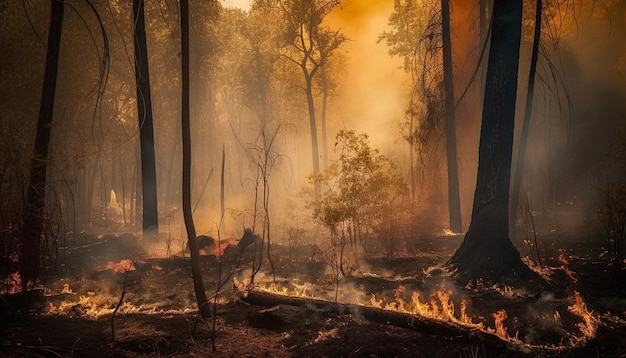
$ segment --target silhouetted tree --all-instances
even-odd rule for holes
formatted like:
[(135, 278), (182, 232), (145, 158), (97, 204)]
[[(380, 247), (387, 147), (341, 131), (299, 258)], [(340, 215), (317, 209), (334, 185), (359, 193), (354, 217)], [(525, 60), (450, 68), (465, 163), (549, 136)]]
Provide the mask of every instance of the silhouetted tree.
[[(46, 61), (39, 115), (37, 126), (34, 151), (31, 163), (30, 180), (27, 188), (25, 214), (23, 225), (23, 239), (21, 244), (20, 269), (22, 284), (22, 294), (27, 294), (29, 284), (33, 284), (39, 279), (41, 264), (41, 241), (44, 230), (45, 189), (49, 143), (50, 139), (56, 87), (64, 9), (64, 3), (58, 0), (52, 0), (48, 38)], [(28, 299), (24, 304), (28, 307)]]
[(518, 251), (509, 238), (508, 211), (516, 96), (521, 33), (522, 11), (522, 0), (495, 0), (493, 8), (493, 28), (492, 28), (480, 140), (478, 172), (470, 226), (462, 243), (449, 262), (452, 268), (457, 270), (458, 277), (462, 280), (482, 278), (487, 281), (495, 282), (515, 277), (530, 277), (531, 270), (522, 262)]
[(135, 68), (138, 114), (140, 137), (141, 159), (142, 202), (143, 212), (142, 224), (144, 239), (154, 241), (158, 240), (158, 221), (156, 171), (153, 126), (153, 119), (148, 60), (144, 16), (144, 0), (133, 0), (133, 20), (134, 30)]
[(446, 142), (447, 164), (448, 194), (448, 205), (450, 230), (457, 232), (462, 232), (462, 219), (461, 215), (458, 172), (456, 141), (455, 106), (454, 101), (452, 55), (451, 32), (450, 7), (449, 0), (441, 0), (442, 18), (442, 31), (444, 82), (446, 122)]
[(189, 11), (188, 0), (180, 0), (181, 37), (182, 97), (181, 101), (182, 153), (182, 207), (185, 225), (188, 237), (189, 249), (191, 257), (192, 274), (196, 298), (200, 314), (205, 319), (210, 318), (210, 309), (207, 298), (202, 272), (200, 265), (200, 256), (198, 244), (196, 238), (196, 232), (192, 214), (191, 201), (191, 139), (190, 116), (190, 91), (189, 48)]
[[(347, 40), (340, 30), (333, 30), (322, 25), (325, 18), (332, 10), (341, 5), (341, 0), (295, 0), (287, 3), (283, 8), (286, 24), (284, 38), (288, 45), (289, 51), (285, 54), (289, 60), (299, 67), (304, 77), (304, 86), (302, 87), (306, 94), (311, 136), (313, 168), (314, 173), (320, 172), (316, 117), (313, 89), (314, 79), (329, 60), (332, 54)], [(319, 195), (319, 187), (316, 187), (316, 195)]]

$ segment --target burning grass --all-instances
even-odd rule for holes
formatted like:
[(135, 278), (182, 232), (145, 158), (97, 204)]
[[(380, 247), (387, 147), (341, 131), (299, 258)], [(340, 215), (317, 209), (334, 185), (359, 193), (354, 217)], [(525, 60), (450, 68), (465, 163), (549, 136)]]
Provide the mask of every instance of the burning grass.
[[(502, 349), (498, 343), (530, 356), (558, 356), (572, 350), (585, 350), (609, 329), (622, 330), (626, 325), (621, 317), (602, 314), (595, 301), (586, 302), (592, 291), (586, 285), (585, 273), (575, 270), (576, 257), (568, 256), (565, 263), (556, 259), (542, 270), (550, 280), (550, 289), (538, 292), (509, 286), (487, 286), (479, 281), (465, 287), (456, 286), (443, 268), (434, 261), (432, 255), (384, 259), (371, 259), (352, 275), (342, 278), (339, 288), (338, 303), (334, 303), (335, 283), (325, 268), (326, 262), (312, 259), (308, 250), (301, 256), (280, 256), (275, 281), (270, 273), (258, 272), (253, 287), (249, 281), (249, 270), (237, 271), (235, 285), (244, 292), (262, 292), (297, 298), (302, 302), (314, 302), (290, 309), (281, 304), (271, 310), (260, 310), (239, 300), (239, 291), (226, 290), (218, 297), (218, 347), (224, 351), (254, 354), (243, 347), (229, 347), (235, 340), (244, 345), (257, 344), (272, 356), (292, 356), (291, 351), (308, 352), (313, 356), (339, 352), (343, 355), (378, 354), (373, 342), (391, 351), (391, 345), (404, 347), (396, 355), (423, 354), (424, 345), (432, 345), (432, 338), (420, 338), (423, 333), (443, 338), (434, 355), (472, 357), (471, 347), (481, 346), (487, 356), (510, 356), (494, 354)], [(88, 260), (91, 266), (66, 264), (70, 274), (48, 283), (39, 312), (48, 319), (69, 322), (90, 321), (97, 327), (111, 320), (117, 305), (117, 349), (141, 350), (154, 355), (159, 350), (176, 357), (176, 351), (169, 349), (177, 344), (182, 356), (208, 351), (173, 336), (179, 334), (188, 335), (198, 316), (186, 259), (178, 258), (147, 258), (115, 256), (100, 261)], [(174, 333), (162, 331), (154, 336), (139, 331), (143, 321), (161, 321), (165, 319), (184, 321), (185, 332)], [(379, 315), (390, 314), (392, 319), (406, 324), (403, 329), (395, 329), (388, 323), (371, 323), (367, 311)], [(214, 257), (204, 256), (203, 265), (209, 278), (214, 277)], [(199, 337), (208, 337), (205, 326), (201, 323)], [(322, 303), (343, 309), (320, 309)], [(422, 341), (420, 353), (410, 348)], [(488, 340), (484, 342), (471, 341), (472, 336)], [(418, 323), (428, 325), (415, 332)], [(456, 347), (446, 353), (441, 352), (445, 347)], [(386, 334), (401, 340), (395, 343)], [(290, 255), (297, 251), (290, 247)]]

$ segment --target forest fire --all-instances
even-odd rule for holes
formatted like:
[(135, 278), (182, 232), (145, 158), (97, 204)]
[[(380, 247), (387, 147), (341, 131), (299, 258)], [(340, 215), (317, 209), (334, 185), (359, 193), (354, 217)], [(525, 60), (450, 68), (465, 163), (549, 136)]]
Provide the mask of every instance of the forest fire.
[(597, 7), (593, 1), (487, 1), (239, 0), (109, 1), (0, 1), (0, 224), (0, 357), (377, 357), (626, 357), (626, 123), (626, 1), (608, 1)]
[[(551, 322), (541, 323), (547, 326), (562, 327), (563, 335), (556, 341), (544, 341), (538, 344), (536, 337), (527, 342), (519, 335), (523, 330), (527, 339), (529, 327), (539, 324), (540, 317), (513, 317), (515, 332), (510, 334), (510, 321), (507, 325), (508, 315), (506, 309), (497, 309), (490, 314), (492, 319), (490, 325), (482, 314), (468, 313), (468, 302), (466, 298), (461, 299), (457, 306), (452, 300), (453, 292), (442, 287), (425, 300), (420, 297), (424, 296), (417, 291), (409, 293), (404, 285), (400, 284), (393, 292), (393, 299), (371, 293), (369, 301), (363, 302), (357, 298), (355, 302), (337, 302), (338, 306), (345, 305), (365, 308), (369, 307), (395, 313), (405, 314), (409, 317), (421, 317), (451, 324), (492, 335), (509, 344), (531, 350), (536, 349), (559, 352), (564, 350), (582, 346), (596, 337), (597, 328), (602, 321), (589, 310), (580, 293), (575, 290), (567, 300), (570, 304), (566, 306), (559, 304), (560, 300), (555, 300), (550, 316)], [(313, 286), (307, 283), (299, 289), (289, 289), (271, 282), (265, 285), (247, 286), (242, 294), (246, 295), (258, 291), (280, 296), (299, 298), (313, 302), (324, 302), (333, 303), (307, 293)], [(511, 287), (505, 285), (504, 288), (486, 287), (469, 291), (481, 294), (496, 292), (508, 300), (526, 300), (523, 293), (517, 292)], [(560, 310), (565, 310), (572, 314), (565, 320)], [(354, 294), (356, 298), (364, 293)], [(574, 273), (569, 271), (568, 277)], [(238, 283), (239, 288), (245, 287)], [(303, 301), (296, 301), (299, 305)], [(352, 308), (347, 312), (353, 312)], [(410, 298), (406, 299), (408, 293)]]

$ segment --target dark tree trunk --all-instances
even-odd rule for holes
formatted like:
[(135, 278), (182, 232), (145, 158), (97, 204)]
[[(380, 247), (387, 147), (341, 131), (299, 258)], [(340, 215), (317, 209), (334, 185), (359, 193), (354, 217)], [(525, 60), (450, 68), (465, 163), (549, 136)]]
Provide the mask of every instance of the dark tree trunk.
[(196, 238), (196, 232), (192, 214), (191, 203), (191, 140), (190, 117), (190, 90), (189, 47), (189, 13), (188, 0), (180, 0), (181, 31), (182, 93), (181, 123), (182, 132), (182, 206), (185, 225), (187, 230), (189, 249), (191, 257), (192, 273), (195, 293), (197, 302), (201, 316), (206, 319), (210, 317), (210, 309), (207, 298), (205, 288), (200, 262), (200, 257), (198, 244)]
[[(41, 260), (41, 239), (44, 234), (44, 224), (43, 219), (45, 203), (45, 189), (48, 153), (55, 97), (64, 8), (62, 1), (52, 0), (47, 49), (46, 61), (39, 115), (36, 133), (35, 146), (31, 166), (30, 179), (27, 191), (25, 213), (23, 225), (23, 239), (21, 247), (20, 268), (20, 274), (22, 282), (22, 292), (26, 297), (29, 285), (34, 283), (40, 278)], [(24, 302), (27, 309), (30, 304), (27, 298)]]
[(449, 219), (450, 230), (454, 232), (462, 232), (462, 221), (460, 203), (457, 155), (456, 144), (455, 111), (453, 85), (451, 33), (450, 26), (450, 7), (449, 0), (441, 0), (442, 16), (443, 55), (446, 119), (446, 143), (448, 183), (448, 197)]
[(135, 60), (135, 68), (137, 99), (140, 134), (141, 160), (142, 202), (143, 213), (142, 222), (144, 240), (153, 241), (158, 241), (158, 219), (156, 173), (153, 127), (153, 118), (151, 100), (149, 72), (144, 15), (144, 0), (133, 0), (134, 38)]
[(531, 60), (528, 83), (528, 88), (520, 138), (517, 159), (511, 185), (510, 220), (510, 224), (513, 228), (515, 226), (520, 199), (523, 173), (524, 168), (530, 123), (533, 106), (533, 99), (539, 46), (541, 37), (542, 0), (536, 0), (536, 4), (535, 25)]
[(529, 277), (531, 272), (522, 262), (518, 251), (513, 245), (509, 237), (508, 212), (514, 125), (522, 14), (522, 0), (495, 0), (493, 10), (493, 26), (491, 34), (491, 46), (489, 56), (480, 140), (478, 173), (471, 222), (463, 242), (449, 262), (451, 267), (458, 270), (458, 279), (463, 280), (481, 278), (488, 282), (500, 282), (517, 276)]

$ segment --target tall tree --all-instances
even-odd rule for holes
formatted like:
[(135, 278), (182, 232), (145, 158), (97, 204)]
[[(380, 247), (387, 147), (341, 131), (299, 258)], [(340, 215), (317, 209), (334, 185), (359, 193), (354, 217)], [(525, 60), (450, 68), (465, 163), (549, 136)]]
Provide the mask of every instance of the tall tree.
[[(420, 117), (423, 97), (418, 93), (421, 88), (418, 84), (419, 80), (426, 77), (422, 68), (423, 61), (417, 60), (416, 51), (416, 44), (420, 43), (424, 37), (424, 21), (422, 17), (423, 9), (413, 0), (394, 0), (394, 12), (389, 16), (388, 24), (394, 30), (381, 33), (377, 42), (385, 40), (389, 48), (388, 53), (392, 56), (398, 56), (403, 59), (404, 71), (411, 76), (410, 82), (412, 89), (402, 125), (404, 129), (404, 138), (409, 146), (409, 182), (410, 198), (413, 203), (416, 199), (418, 188), (423, 188), (417, 184), (417, 176), (416, 155), (420, 146)], [(427, 39), (433, 37), (426, 34)]]
[(144, 239), (151, 241), (158, 241), (158, 219), (156, 173), (153, 126), (153, 119), (149, 72), (144, 14), (144, 0), (133, 0), (134, 51), (137, 100), (140, 136), (141, 161), (142, 202), (143, 212), (142, 224)]
[[(265, 246), (272, 273), (274, 276), (274, 263), (271, 252), (270, 178), (279, 158), (275, 145), (282, 126), (279, 100), (281, 96), (278, 80), (280, 76), (278, 72), (280, 56), (275, 46), (279, 43), (280, 33), (275, 26), (267, 26), (268, 19), (276, 19), (277, 7), (270, 1), (257, 1), (253, 5), (242, 28), (242, 36), (246, 39), (250, 54), (242, 69), (249, 81), (245, 92), (244, 103), (256, 112), (256, 121), (252, 124), (258, 131), (254, 137), (255, 143), (246, 144), (246, 150), (250, 158), (251, 163), (257, 168), (255, 192), (255, 198), (261, 201), (262, 213), (262, 240), (260, 245), (258, 266), (255, 258), (253, 264), (251, 281), (262, 266), (263, 250)], [(255, 211), (253, 230), (257, 223)]]
[(450, 5), (449, 0), (441, 0), (442, 22), (443, 61), (444, 77), (445, 106), (446, 118), (446, 151), (447, 157), (448, 201), (449, 220), (450, 230), (457, 232), (462, 232), (462, 219), (461, 215), (458, 172), (456, 141), (455, 107), (454, 100), (451, 33)]
[(535, 84), (535, 80), (537, 69), (537, 63), (541, 38), (542, 4), (542, 0), (536, 0), (534, 32), (528, 83), (528, 88), (526, 98), (524, 113), (516, 163), (514, 169), (511, 185), (510, 218), (510, 225), (515, 225), (517, 216), (517, 212), (520, 200), (524, 163), (526, 159), (526, 153), (530, 123), (533, 106), (533, 100)]
[[(33, 157), (31, 163), (30, 179), (27, 190), (25, 214), (23, 225), (23, 239), (21, 247), (20, 263), (21, 267), (22, 293), (27, 296), (29, 283), (33, 284), (39, 279), (41, 264), (41, 239), (44, 234), (44, 226), (45, 190), (48, 154), (54, 106), (64, 10), (64, 3), (59, 0), (51, 0), (51, 7), (45, 70), (43, 84)], [(30, 300), (26, 300), (26, 307)]]
[(181, 76), (182, 82), (181, 114), (182, 140), (182, 207), (185, 225), (188, 237), (189, 249), (191, 256), (192, 274), (196, 299), (201, 316), (206, 319), (210, 317), (210, 309), (207, 298), (205, 288), (202, 272), (200, 265), (200, 257), (191, 205), (191, 139), (190, 116), (190, 95), (189, 42), (189, 9), (188, 0), (180, 0), (180, 7), (181, 35), (181, 68), (182, 72)]
[[(315, 103), (314, 98), (314, 79), (329, 60), (332, 54), (346, 41), (346, 37), (338, 30), (333, 30), (323, 25), (324, 19), (332, 10), (341, 5), (341, 0), (295, 0), (283, 5), (283, 9), (286, 22), (284, 37), (288, 45), (288, 50), (286, 54), (287, 59), (297, 65), (302, 72), (304, 79), (303, 89), (306, 95), (311, 136), (313, 170), (315, 174), (320, 172)], [(319, 185), (314, 191), (319, 195)]]
[(451, 268), (456, 269), (459, 279), (464, 280), (481, 278), (488, 281), (496, 282), (517, 276), (527, 277), (532, 273), (521, 260), (519, 253), (510, 240), (509, 233), (508, 212), (516, 96), (522, 21), (522, 0), (495, 0), (493, 8), (493, 21), (481, 128), (477, 182), (474, 196), (472, 216), (469, 228), (462, 243), (449, 262)]

